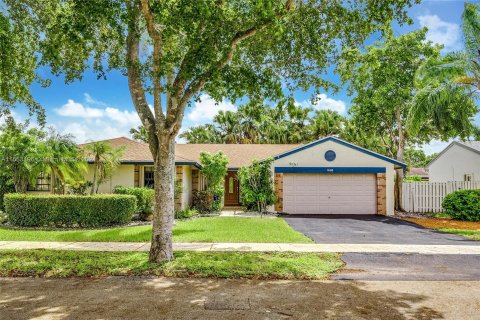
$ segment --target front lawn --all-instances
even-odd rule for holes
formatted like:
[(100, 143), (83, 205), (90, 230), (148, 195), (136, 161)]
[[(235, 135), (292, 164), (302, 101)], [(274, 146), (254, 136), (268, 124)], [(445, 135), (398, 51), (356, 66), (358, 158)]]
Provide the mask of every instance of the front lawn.
[(437, 229), (440, 231), (444, 232), (451, 233), (464, 236), (473, 240), (475, 240), (480, 241), (480, 230), (473, 230), (453, 229), (449, 229), (445, 228), (443, 229)]
[[(281, 218), (242, 218), (220, 217), (206, 217), (183, 221), (177, 221), (173, 231), (173, 238), (175, 242), (250, 242), (273, 243), (311, 243), (312, 241), (304, 235), (294, 230)], [(148, 242), (151, 238), (151, 226), (137, 226), (135, 227), (127, 227), (107, 229), (55, 231), (31, 230), (24, 230), (0, 228), (0, 241), (55, 241), (122, 242)]]
[(230, 252), (176, 252), (174, 261), (163, 264), (148, 263), (148, 254), (143, 252), (102, 252), (80, 251), (26, 250), (0, 250), (0, 276), (30, 276), (53, 277), (91, 277), (129, 275), (153, 275), (173, 277), (245, 278), (264, 279), (324, 279), (342, 267), (343, 263), (337, 254), (293, 253)]

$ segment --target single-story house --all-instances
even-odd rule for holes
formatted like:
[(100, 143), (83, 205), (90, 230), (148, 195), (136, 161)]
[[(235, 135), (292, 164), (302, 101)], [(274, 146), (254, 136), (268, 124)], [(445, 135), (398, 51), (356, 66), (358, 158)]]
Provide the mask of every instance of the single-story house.
[(476, 181), (480, 180), (480, 141), (455, 141), (451, 143), (432, 160), (428, 165), (429, 181), (434, 182), (461, 181)]
[[(392, 215), (394, 211), (394, 169), (405, 168), (405, 164), (331, 136), (304, 145), (282, 144), (177, 144), (175, 158), (177, 183), (181, 184), (182, 190), (181, 196), (177, 196), (176, 209), (188, 208), (192, 203), (192, 194), (204, 186), (201, 172), (200, 153), (204, 151), (212, 153), (222, 151), (229, 159), (228, 170), (225, 180), (225, 192), (224, 203), (226, 207), (240, 205), (240, 190), (237, 174), (239, 168), (251, 164), (254, 159), (261, 160), (274, 157), (272, 172), (276, 197), (274, 211), (292, 214), (377, 214)], [(109, 181), (100, 186), (99, 192), (110, 193), (116, 185), (134, 187), (153, 186), (153, 161), (147, 144), (122, 137), (105, 141), (116, 147), (125, 146), (125, 151), (118, 167)], [(91, 163), (87, 179), (92, 181), (93, 173), (93, 165)]]

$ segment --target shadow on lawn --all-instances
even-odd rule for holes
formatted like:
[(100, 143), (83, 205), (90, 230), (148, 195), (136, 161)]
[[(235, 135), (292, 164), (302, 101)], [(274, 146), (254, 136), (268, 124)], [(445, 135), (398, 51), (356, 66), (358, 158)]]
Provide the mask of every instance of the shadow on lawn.
[(46, 318), (92, 318), (115, 319), (181, 319), (190, 318), (213, 319), (246, 318), (250, 319), (267, 318), (308, 318), (321, 319), (325, 318), (360, 319), (444, 319), (443, 314), (425, 305), (426, 296), (391, 290), (392, 284), (386, 290), (373, 289), (361, 283), (352, 282), (281, 281), (227, 280), (118, 277), (99, 279), (37, 279), (15, 278), (0, 279), (0, 307), (4, 319)]

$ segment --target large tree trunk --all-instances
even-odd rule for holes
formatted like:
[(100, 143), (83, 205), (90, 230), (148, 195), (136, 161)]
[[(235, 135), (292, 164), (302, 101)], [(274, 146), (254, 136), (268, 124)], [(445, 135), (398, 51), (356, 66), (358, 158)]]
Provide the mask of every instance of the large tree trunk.
[(161, 133), (158, 135), (159, 143), (159, 147), (156, 155), (154, 155), (155, 195), (155, 201), (153, 215), (153, 220), (152, 239), (150, 253), (150, 262), (161, 262), (173, 260), (172, 235), (172, 230), (174, 218), (174, 187), (175, 165), (175, 138), (167, 133)]

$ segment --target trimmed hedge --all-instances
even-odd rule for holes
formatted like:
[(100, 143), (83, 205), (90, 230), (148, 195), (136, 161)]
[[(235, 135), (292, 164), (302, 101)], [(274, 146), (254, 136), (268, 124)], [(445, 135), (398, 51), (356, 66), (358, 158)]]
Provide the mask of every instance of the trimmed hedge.
[(5, 211), (8, 216), (8, 220), (13, 226), (30, 227), (63, 226), (98, 227), (108, 226), (128, 223), (131, 219), (136, 209), (136, 197), (128, 195), (98, 195), (86, 196), (64, 195), (37, 195), (15, 194), (7, 194), (5, 197)]
[(141, 188), (117, 186), (113, 189), (114, 194), (122, 194), (135, 196), (137, 200), (137, 209), (136, 213), (137, 213), (144, 219), (151, 215), (153, 211), (154, 199), (154, 190), (150, 188)]
[(442, 206), (446, 213), (455, 219), (461, 220), (472, 221), (480, 221), (480, 190), (459, 190), (449, 194), (445, 197), (443, 201)]

